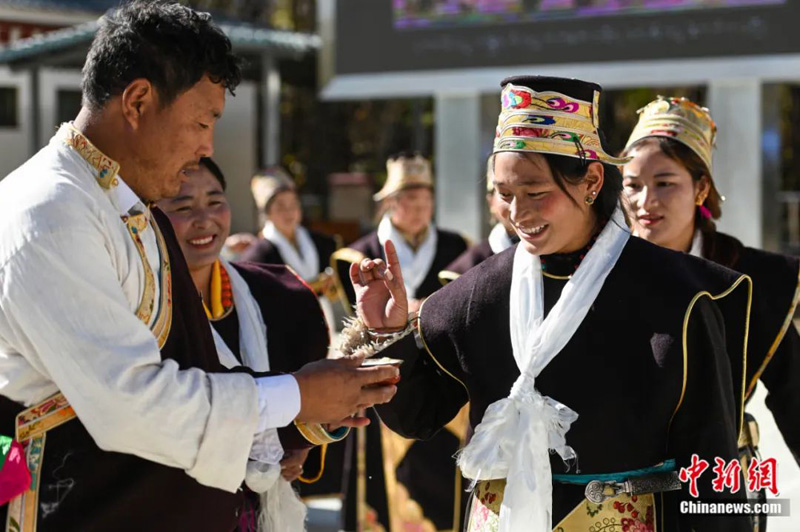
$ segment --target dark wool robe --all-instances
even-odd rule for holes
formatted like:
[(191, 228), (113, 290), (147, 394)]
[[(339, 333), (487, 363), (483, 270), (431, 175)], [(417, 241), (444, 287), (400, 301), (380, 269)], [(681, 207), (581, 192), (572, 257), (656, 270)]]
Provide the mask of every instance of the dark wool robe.
[(797, 300), (798, 280), (800, 261), (797, 257), (778, 254), (747, 247), (733, 237), (718, 232), (704, 234), (703, 254), (705, 258), (750, 276), (754, 282), (753, 304), (747, 362), (746, 397), (750, 398), (759, 380), (767, 387), (766, 405), (771, 411), (788, 447), (800, 465), (800, 384), (800, 337), (792, 321)]
[(464, 273), (473, 267), (495, 254), (490, 245), (488, 240), (484, 240), (478, 244), (471, 247), (459, 256), (443, 270), (460, 275)]
[[(285, 260), (281, 255), (277, 247), (271, 241), (264, 238), (259, 238), (258, 241), (251, 246), (244, 252), (240, 258), (241, 261), (245, 261), (266, 264), (285, 264)], [(330, 264), (330, 258), (333, 253), (338, 247), (335, 239), (324, 234), (309, 230), (309, 234), (319, 256), (319, 273), (322, 273)]]
[[(398, 481), (405, 486), (413, 500), (420, 504), (425, 517), (431, 520), (438, 530), (453, 529), (454, 515), (462, 516), (467, 497), (461, 495), (462, 489), (457, 490), (456, 483), (462, 483), (451, 457), (458, 451), (461, 442), (452, 432), (445, 430), (426, 442), (413, 442), (395, 472)], [(366, 488), (368, 505), (375, 510), (379, 521), (388, 530), (389, 513), (380, 426), (372, 410), (367, 413), (373, 421), (367, 428), (366, 461)], [(467, 249), (468, 244), (461, 235), (437, 228), (437, 245), (435, 257), (427, 275), (416, 293), (421, 299), (429, 296), (442, 286), (437, 276), (440, 271)], [(350, 308), (355, 304), (355, 295), (349, 276), (349, 265), (364, 258), (384, 258), (377, 232), (372, 232), (334, 255), (333, 263), (349, 302)], [(356, 527), (356, 440), (354, 431), (348, 439), (348, 455), (346, 459), (346, 478), (344, 522), (344, 529), (352, 532)]]
[[(208, 532), (226, 532), (235, 529), (244, 501), (243, 491), (232, 493), (201, 485), (183, 470), (158, 464), (133, 455), (102, 451), (77, 417), (47, 433), (39, 497), (38, 532), (54, 532), (163, 531), (190, 530)], [(198, 368), (208, 372), (227, 372), (219, 361), (209, 324), (199, 296), (168, 218), (157, 208), (152, 213), (162, 232), (168, 250), (172, 277), (172, 322), (167, 341), (161, 351), (162, 359), (174, 359), (182, 369)], [(14, 435), (14, 416), (25, 408), (0, 396), (0, 433)], [(51, 487), (61, 485), (70, 478), (72, 488), (67, 495)], [(0, 520), (5, 523), (7, 506), (3, 506)], [(45, 516), (43, 506), (52, 509)]]
[[(495, 254), (491, 247), (488, 239), (469, 248), (439, 273), (439, 279), (442, 284), (446, 284), (454, 280), (467, 271)], [(516, 244), (519, 240), (515, 233), (511, 238), (512, 243)]]
[[(636, 238), (630, 239), (587, 315), (567, 345), (536, 379), (538, 390), (576, 411), (579, 416), (566, 435), (566, 442), (576, 450), (580, 474), (623, 472), (651, 466), (673, 457), (679, 468), (688, 465), (693, 452), (714, 464), (714, 456), (729, 461), (737, 456), (737, 437), (742, 398), (733, 390), (731, 360), (743, 359), (748, 297), (747, 279), (711, 262), (663, 249)], [(422, 307), (419, 328), (425, 348), (420, 350), (411, 336), (385, 350), (381, 355), (403, 358), (398, 394), (390, 404), (375, 407), (384, 423), (405, 437), (431, 438), (470, 400), (470, 426), (477, 427), (489, 405), (506, 397), (520, 373), (512, 353), (509, 321), (512, 266), (516, 246), (490, 258), (431, 296)], [(678, 502), (689, 497), (685, 484), (681, 491), (656, 495), (656, 517), (660, 531), (691, 530), (748, 531), (748, 518), (679, 515)], [(585, 486), (553, 483), (553, 525), (584, 501)], [(716, 493), (712, 490), (710, 468), (699, 480), (700, 496), (706, 500), (744, 500), (745, 494)], [(567, 280), (544, 277), (545, 310), (550, 312)], [(565, 465), (555, 453), (551, 457), (552, 473), (565, 473)], [(705, 292), (721, 297), (713, 301)]]

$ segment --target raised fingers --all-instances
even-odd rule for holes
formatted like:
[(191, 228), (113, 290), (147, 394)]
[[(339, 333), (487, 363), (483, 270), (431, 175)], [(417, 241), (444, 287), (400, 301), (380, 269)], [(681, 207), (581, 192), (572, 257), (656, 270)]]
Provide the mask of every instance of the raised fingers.
[(349, 271), (351, 283), (355, 286), (365, 286), (372, 280), (382, 279), (385, 268), (384, 262), (380, 259), (364, 259), (359, 263), (352, 263)]
[(395, 246), (391, 240), (387, 240), (384, 246), (384, 252), (386, 257), (387, 265), (394, 278), (396, 278), (393, 280), (403, 286), (403, 278), (398, 255)]

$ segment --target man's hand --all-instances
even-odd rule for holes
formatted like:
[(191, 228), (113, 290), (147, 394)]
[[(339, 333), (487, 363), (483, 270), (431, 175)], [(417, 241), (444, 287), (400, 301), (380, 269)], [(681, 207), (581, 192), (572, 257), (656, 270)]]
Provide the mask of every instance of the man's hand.
[(296, 420), (308, 423), (328, 423), (338, 426), (365, 426), (369, 421), (362, 417), (353, 417), (360, 409), (390, 401), (396, 392), (396, 386), (379, 384), (399, 377), (399, 368), (391, 366), (359, 367), (364, 358), (341, 358), (337, 359), (326, 359), (307, 364), (293, 374), (298, 383), (301, 396), (301, 408)]
[(409, 307), (401, 270), (398, 257), (392, 241), (386, 241), (385, 248), (386, 263), (380, 259), (364, 259), (360, 264), (352, 264), (349, 271), (351, 282), (355, 290), (357, 312), (359, 317), (367, 327), (383, 331), (401, 330), (406, 324)]
[(295, 480), (301, 476), (303, 472), (303, 465), (308, 456), (310, 449), (303, 450), (291, 450), (286, 452), (280, 463), (281, 467), (281, 475), (286, 481), (291, 482)]

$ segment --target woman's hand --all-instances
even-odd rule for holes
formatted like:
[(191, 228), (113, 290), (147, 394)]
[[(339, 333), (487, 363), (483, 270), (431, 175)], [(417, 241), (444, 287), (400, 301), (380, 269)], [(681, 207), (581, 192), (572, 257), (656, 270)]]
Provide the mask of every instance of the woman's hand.
[(367, 327), (385, 332), (404, 329), (408, 316), (408, 302), (404, 285), (398, 257), (392, 241), (387, 241), (384, 248), (386, 258), (386, 262), (380, 259), (365, 259), (359, 264), (352, 264), (350, 268), (350, 278), (356, 294), (356, 308), (359, 317)]
[(286, 481), (291, 482), (295, 480), (303, 474), (303, 465), (308, 456), (310, 449), (306, 449), (304, 450), (291, 450), (286, 452), (280, 463), (281, 467), (281, 475)]

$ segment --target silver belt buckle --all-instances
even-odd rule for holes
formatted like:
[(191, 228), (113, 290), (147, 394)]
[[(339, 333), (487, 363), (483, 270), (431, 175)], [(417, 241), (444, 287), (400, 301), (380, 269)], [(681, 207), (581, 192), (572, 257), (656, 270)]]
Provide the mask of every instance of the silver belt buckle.
[(585, 494), (586, 499), (596, 504), (600, 504), (607, 500), (615, 497), (621, 493), (629, 493), (631, 489), (629, 481), (621, 483), (612, 481), (606, 482), (595, 480), (590, 482), (586, 485)]

